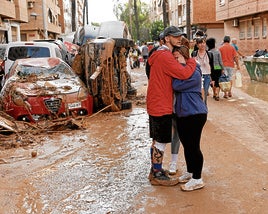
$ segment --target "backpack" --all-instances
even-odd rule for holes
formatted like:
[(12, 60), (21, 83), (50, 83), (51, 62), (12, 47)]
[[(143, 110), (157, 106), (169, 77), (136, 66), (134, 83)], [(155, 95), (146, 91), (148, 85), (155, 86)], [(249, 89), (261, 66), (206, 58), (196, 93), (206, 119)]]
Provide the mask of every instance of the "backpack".
[[(145, 69), (148, 80), (150, 76), (150, 66), (148, 62), (148, 60), (146, 62)], [(157, 50), (159, 46), (154, 46), (156, 47), (152, 48), (150, 52), (149, 53), (148, 58), (149, 60), (150, 56), (154, 53), (153, 52)]]

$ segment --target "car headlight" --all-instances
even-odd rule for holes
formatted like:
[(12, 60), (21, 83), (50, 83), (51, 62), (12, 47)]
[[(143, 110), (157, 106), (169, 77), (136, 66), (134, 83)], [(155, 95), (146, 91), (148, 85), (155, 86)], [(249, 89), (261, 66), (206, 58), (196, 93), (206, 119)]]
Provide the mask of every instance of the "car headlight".
[(88, 94), (88, 92), (86, 88), (82, 87), (80, 87), (78, 93), (78, 100), (83, 100), (87, 98)]

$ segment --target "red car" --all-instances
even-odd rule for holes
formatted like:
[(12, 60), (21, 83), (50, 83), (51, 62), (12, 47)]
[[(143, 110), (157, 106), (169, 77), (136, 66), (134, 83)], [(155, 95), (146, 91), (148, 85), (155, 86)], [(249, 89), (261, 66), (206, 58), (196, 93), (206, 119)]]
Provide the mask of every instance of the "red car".
[(29, 58), (27, 59), (19, 59), (15, 61), (5, 78), (6, 80), (0, 95), (0, 108), (8, 114), (18, 120), (33, 122), (37, 122), (41, 120), (54, 119), (68, 117), (73, 117), (87, 115), (91, 115), (93, 112), (93, 99), (85, 85), (77, 75), (75, 74), (70, 66), (62, 60), (58, 58)]

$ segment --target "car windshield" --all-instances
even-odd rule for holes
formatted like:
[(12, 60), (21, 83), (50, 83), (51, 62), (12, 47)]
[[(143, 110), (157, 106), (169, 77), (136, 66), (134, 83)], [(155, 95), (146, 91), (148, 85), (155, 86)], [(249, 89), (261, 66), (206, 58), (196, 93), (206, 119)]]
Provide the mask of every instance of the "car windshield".
[(51, 77), (55, 78), (55, 77), (59, 78), (60, 76), (63, 78), (68, 76), (69, 77), (74, 77), (75, 75), (71, 68), (61, 62), (62, 63), (60, 63), (53, 67), (40, 67), (36, 66), (20, 65), (17, 66), (17, 72), (18, 76), (23, 77), (31, 76), (35, 76), (39, 79), (45, 78), (47, 77)]
[(18, 46), (14, 47), (10, 47), (8, 57), (10, 60), (15, 61), (16, 59), (31, 58), (37, 58), (46, 57), (50, 57), (50, 53), (49, 48), (45, 47), (27, 46)]

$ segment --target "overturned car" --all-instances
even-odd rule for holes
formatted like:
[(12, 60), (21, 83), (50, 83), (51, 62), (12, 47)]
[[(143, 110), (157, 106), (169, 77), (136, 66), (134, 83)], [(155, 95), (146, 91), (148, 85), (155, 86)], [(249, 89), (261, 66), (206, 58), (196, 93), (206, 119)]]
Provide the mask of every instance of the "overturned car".
[(96, 39), (89, 40), (80, 47), (80, 52), (74, 60), (72, 67), (84, 82), (92, 95), (94, 100), (94, 111), (109, 106), (111, 111), (117, 111), (131, 108), (132, 104), (129, 98), (131, 96), (136, 95), (136, 90), (131, 85), (131, 78), (127, 70), (127, 58), (130, 47), (134, 47), (134, 41), (124, 38), (110, 38), (100, 37)]
[(68, 64), (59, 58), (29, 58), (16, 60), (9, 72), (5, 77), (6, 81), (0, 95), (0, 110), (4, 111), (15, 119), (30, 122), (36, 122), (49, 119), (51, 120), (61, 118), (89, 115), (93, 114), (93, 99), (84, 83), (81, 80)]

